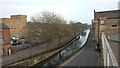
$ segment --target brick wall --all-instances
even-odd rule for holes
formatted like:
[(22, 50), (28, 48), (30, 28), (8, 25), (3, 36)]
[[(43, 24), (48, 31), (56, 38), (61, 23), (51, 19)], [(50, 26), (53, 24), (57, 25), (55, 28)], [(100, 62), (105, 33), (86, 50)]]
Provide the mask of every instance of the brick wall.
[(18, 37), (16, 36), (21, 37), (25, 36), (26, 32), (27, 16), (25, 15), (12, 15), (11, 18), (2, 18), (2, 22), (6, 24), (10, 29), (11, 38), (12, 37)]
[(1, 38), (4, 40), (4, 44), (2, 45), (0, 45), (0, 51), (4, 50), (5, 55), (9, 55), (8, 50), (9, 49), (11, 49), (10, 40), (10, 29), (3, 29), (2, 32), (3, 33)]

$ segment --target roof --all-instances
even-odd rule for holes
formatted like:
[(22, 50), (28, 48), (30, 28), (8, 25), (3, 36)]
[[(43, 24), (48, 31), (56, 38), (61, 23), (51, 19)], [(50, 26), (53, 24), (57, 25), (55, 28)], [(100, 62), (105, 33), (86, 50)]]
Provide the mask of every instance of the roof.
[(8, 26), (3, 23), (0, 23), (0, 30), (5, 29), (10, 29)]
[(10, 15), (13, 16), (25, 16), (27, 15), (18, 14), (16, 15)]
[(110, 19), (115, 18), (120, 18), (120, 10), (111, 10), (109, 11), (105, 11), (95, 12), (94, 10), (94, 13), (96, 17), (94, 17), (98, 19), (98, 17), (106, 17)]

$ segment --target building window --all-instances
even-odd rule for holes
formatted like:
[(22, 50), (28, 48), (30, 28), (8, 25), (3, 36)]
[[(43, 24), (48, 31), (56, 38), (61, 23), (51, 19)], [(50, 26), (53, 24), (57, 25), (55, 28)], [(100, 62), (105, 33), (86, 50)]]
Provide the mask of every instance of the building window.
[(117, 27), (117, 25), (112, 25), (112, 27)]
[(0, 39), (0, 45), (3, 45), (4, 43), (4, 39)]
[(3, 56), (5, 52), (3, 48), (2, 50), (2, 54)]
[(8, 55), (11, 55), (11, 50), (12, 49), (8, 48)]
[(2, 36), (2, 32), (0, 32), (0, 36)]
[(18, 17), (19, 20), (22, 18)]
[(105, 24), (104, 21), (101, 21), (101, 25), (104, 25)]

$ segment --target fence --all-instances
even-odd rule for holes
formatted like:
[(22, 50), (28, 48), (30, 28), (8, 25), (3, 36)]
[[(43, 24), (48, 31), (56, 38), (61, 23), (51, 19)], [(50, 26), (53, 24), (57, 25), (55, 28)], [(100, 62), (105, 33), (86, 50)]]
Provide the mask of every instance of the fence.
[(102, 32), (101, 41), (102, 39), (102, 44), (103, 54), (103, 58), (104, 60), (103, 61), (104, 67), (109, 68), (110, 67), (115, 68), (119, 68), (118, 62), (117, 61), (114, 55), (110, 46), (104, 33), (105, 32)]

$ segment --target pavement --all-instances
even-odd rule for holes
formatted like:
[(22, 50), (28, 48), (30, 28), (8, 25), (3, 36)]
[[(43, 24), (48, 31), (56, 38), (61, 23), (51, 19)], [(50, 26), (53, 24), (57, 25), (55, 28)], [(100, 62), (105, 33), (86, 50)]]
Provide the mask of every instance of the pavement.
[(92, 29), (88, 38), (88, 40), (86, 44), (79, 52), (69, 59), (60, 65), (61, 66), (98, 66), (99, 64), (99, 54), (95, 49), (95, 43), (93, 41), (93, 31)]
[(109, 40), (114, 41), (120, 43), (120, 39), (118, 38), (120, 38), (120, 34), (116, 33), (116, 34), (109, 35), (108, 38)]
[(119, 47), (120, 41), (119, 37), (120, 39), (120, 34), (116, 33), (116, 34), (109, 35), (108, 38), (108, 43), (109, 43), (115, 57), (120, 67), (120, 60), (118, 59), (120, 59), (119, 55), (120, 57), (119, 49), (120, 45)]
[(111, 40), (108, 40), (108, 44), (109, 43), (115, 57), (120, 67), (120, 58), (119, 55), (120, 57), (119, 49), (120, 45), (119, 47), (120, 42), (116, 42)]

